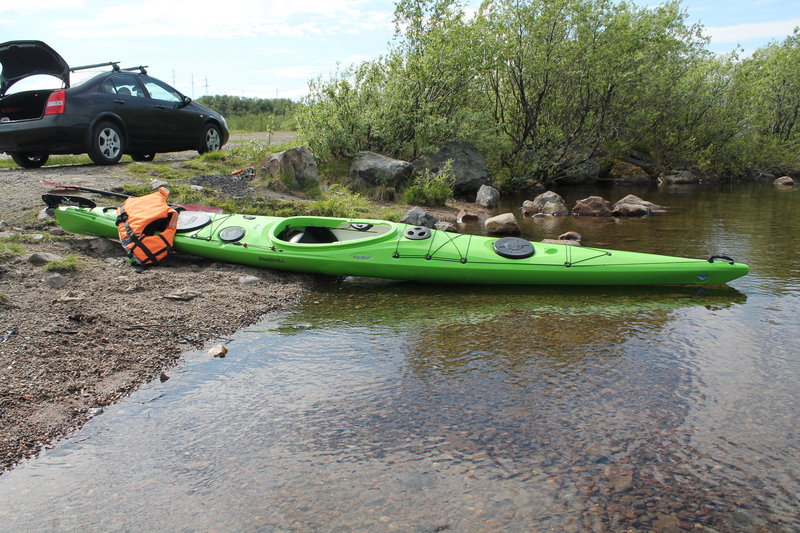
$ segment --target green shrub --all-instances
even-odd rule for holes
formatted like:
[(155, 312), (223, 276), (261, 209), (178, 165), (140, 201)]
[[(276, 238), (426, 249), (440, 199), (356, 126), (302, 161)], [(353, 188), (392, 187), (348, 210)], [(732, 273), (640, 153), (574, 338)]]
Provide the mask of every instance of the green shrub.
[(437, 206), (445, 205), (446, 201), (452, 198), (454, 193), (454, 185), (455, 179), (452, 173), (452, 160), (448, 160), (438, 174), (432, 175), (430, 171), (426, 168), (424, 173), (416, 178), (413, 184), (405, 190), (405, 203), (414, 205)]

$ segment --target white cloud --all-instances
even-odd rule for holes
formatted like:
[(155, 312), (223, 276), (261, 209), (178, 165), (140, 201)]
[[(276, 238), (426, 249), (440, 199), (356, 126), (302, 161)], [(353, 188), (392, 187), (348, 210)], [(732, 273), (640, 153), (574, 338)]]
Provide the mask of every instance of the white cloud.
[(705, 28), (707, 33), (715, 43), (738, 43), (753, 39), (781, 39), (792, 34), (794, 28), (800, 26), (800, 18), (790, 19), (790, 20), (766, 22), (741, 24), (726, 26), (718, 26)]
[(119, 36), (153, 37), (160, 36), (219, 38), (253, 37), (296, 37), (324, 35), (330, 25), (343, 26), (354, 32), (366, 31), (386, 22), (386, 12), (364, 9), (365, 0), (268, 0), (226, 0), (224, 8), (209, 0), (130, 0), (112, 4), (95, 2), (72, 20), (63, 20), (57, 33), (63, 37), (92, 38)]

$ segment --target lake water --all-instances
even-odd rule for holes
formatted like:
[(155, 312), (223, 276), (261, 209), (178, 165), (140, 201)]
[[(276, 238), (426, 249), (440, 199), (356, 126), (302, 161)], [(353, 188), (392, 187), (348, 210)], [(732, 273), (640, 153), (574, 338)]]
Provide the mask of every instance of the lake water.
[[(272, 315), (225, 342), (231, 351), (225, 359), (210, 358), (204, 351), (190, 352), (168, 381), (151, 383), (89, 422), (84, 428), (39, 457), (0, 477), (0, 531), (78, 530), (207, 531), (684, 531), (798, 531), (800, 524), (800, 270), (798, 264), (800, 191), (761, 186), (691, 187), (638, 191), (643, 198), (670, 207), (669, 213), (624, 222), (570, 217), (524, 221), (527, 238), (538, 240), (576, 229), (593, 246), (701, 257), (720, 252), (752, 266), (751, 274), (720, 288), (506, 288), (455, 287), (351, 280), (322, 286), (294, 311)], [(561, 191), (570, 202), (598, 191)], [(614, 202), (629, 191), (610, 189), (599, 192)]]

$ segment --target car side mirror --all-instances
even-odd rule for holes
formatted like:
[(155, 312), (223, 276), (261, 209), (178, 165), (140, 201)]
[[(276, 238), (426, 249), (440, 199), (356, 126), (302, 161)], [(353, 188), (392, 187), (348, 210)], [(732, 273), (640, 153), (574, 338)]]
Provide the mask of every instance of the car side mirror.
[(183, 96), (181, 100), (181, 107), (184, 107), (188, 105), (192, 102), (192, 99), (191, 98), (187, 96)]

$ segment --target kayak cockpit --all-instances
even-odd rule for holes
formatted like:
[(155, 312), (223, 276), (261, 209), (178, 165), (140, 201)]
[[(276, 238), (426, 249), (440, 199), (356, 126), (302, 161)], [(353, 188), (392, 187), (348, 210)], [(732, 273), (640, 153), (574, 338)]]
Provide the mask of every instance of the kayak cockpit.
[(294, 244), (327, 244), (349, 242), (360, 242), (376, 240), (394, 234), (396, 230), (396, 224), (385, 221), (354, 221), (341, 219), (318, 217), (292, 217), (278, 224), (273, 230), (273, 239)]

